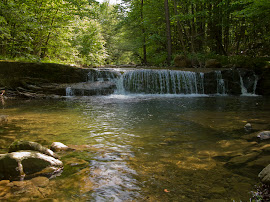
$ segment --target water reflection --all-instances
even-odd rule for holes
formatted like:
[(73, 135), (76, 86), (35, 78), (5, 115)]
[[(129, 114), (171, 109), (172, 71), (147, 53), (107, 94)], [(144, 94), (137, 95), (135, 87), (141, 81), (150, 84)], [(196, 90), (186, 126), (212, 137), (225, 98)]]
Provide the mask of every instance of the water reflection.
[[(248, 200), (253, 185), (257, 183), (257, 174), (263, 166), (261, 157), (265, 157), (264, 152), (261, 148), (265, 143), (256, 142), (243, 128), (246, 122), (251, 122), (254, 131), (269, 129), (269, 113), (270, 109), (269, 100), (261, 97), (230, 97), (226, 96), (214, 97), (168, 97), (139, 95), (141, 96), (104, 96), (71, 98), (61, 101), (38, 101), (7, 103), (5, 108), (0, 113), (9, 115), (9, 123), (0, 132), (4, 153), (9, 143), (16, 139), (24, 139), (38, 142), (47, 145), (54, 141), (59, 141), (69, 145), (85, 145), (90, 147), (79, 152), (64, 154), (63, 159), (66, 164), (62, 175), (49, 181), (54, 190), (51, 194), (47, 193), (46, 198), (54, 197), (65, 200), (69, 199), (81, 201), (204, 201), (217, 199), (243, 201)], [(255, 156), (257, 161), (248, 158), (250, 156)], [(21, 197), (31, 197), (24, 193)], [(238, 159), (242, 156), (249, 160)]]

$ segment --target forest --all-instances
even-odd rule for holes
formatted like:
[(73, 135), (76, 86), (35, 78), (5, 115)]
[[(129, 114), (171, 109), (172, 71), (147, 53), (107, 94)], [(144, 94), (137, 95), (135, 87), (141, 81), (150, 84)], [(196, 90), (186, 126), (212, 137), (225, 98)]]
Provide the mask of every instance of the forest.
[(94, 0), (0, 0), (0, 59), (39, 62), (50, 62), (66, 64), (73, 64), (83, 66), (97, 66), (109, 64), (117, 65), (122, 64), (136, 64), (162, 66), (168, 66), (173, 65), (175, 56), (180, 55), (201, 61), (207, 58), (218, 58), (222, 60), (238, 60), (247, 61), (245, 57), (254, 58), (268, 58), (270, 47), (270, 0), (191, 0), (187, 1), (181, 0), (122, 0), (120, 4), (112, 5), (107, 2), (101, 3)]

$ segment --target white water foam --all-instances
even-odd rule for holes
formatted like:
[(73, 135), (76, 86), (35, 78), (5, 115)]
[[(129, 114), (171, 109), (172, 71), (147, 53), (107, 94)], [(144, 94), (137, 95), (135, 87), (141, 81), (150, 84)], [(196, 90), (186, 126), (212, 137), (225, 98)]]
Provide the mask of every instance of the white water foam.
[(66, 90), (66, 96), (70, 97), (75, 95), (74, 94), (74, 93), (71, 87), (67, 87)]
[(239, 71), (240, 82), (241, 92), (241, 96), (259, 96), (257, 95), (256, 94), (256, 88), (258, 80), (258, 76), (254, 74), (255, 80), (254, 79), (253, 91), (252, 93), (248, 93), (248, 91), (244, 84), (243, 79)]

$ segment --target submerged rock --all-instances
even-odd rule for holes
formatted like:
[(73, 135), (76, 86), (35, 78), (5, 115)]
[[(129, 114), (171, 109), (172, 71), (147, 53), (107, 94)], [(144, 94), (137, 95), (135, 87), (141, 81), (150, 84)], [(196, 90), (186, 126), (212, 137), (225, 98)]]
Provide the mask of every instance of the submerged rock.
[(248, 163), (247, 167), (262, 168), (263, 168), (270, 163), (270, 161), (269, 156), (262, 156), (260, 157), (259, 155), (258, 159), (255, 160)]
[(8, 119), (7, 117), (9, 116), (6, 115), (0, 115), (0, 125), (7, 123)]
[(48, 186), (49, 182), (49, 179), (46, 177), (36, 177), (32, 179), (31, 180), (31, 181), (35, 186), (40, 187), (44, 187)]
[(56, 154), (51, 150), (45, 147), (38, 143), (29, 141), (14, 141), (9, 147), (9, 152), (14, 152), (22, 150), (30, 150), (37, 151), (39, 152), (55, 158), (59, 158), (57, 154)]
[(265, 184), (270, 185), (270, 164), (264, 168), (259, 174), (258, 176), (263, 184)]
[(247, 123), (244, 127), (245, 131), (248, 133), (250, 133), (252, 130), (252, 125), (249, 123)]
[(245, 155), (238, 156), (231, 159), (226, 165), (231, 166), (239, 166), (253, 160), (257, 158), (260, 154), (259, 152), (252, 152), (254, 153), (250, 153)]
[(223, 187), (214, 187), (208, 191), (212, 194), (222, 194), (226, 193), (226, 189)]
[(88, 145), (69, 145), (69, 148), (73, 149), (71, 150), (82, 151), (89, 151), (94, 149), (94, 148)]
[(257, 136), (259, 138), (261, 139), (259, 140), (265, 140), (270, 139), (270, 131), (264, 131), (260, 132)]
[(63, 167), (63, 163), (59, 160), (47, 155), (40, 153), (36, 151), (22, 151), (18, 152), (14, 152), (3, 155), (0, 158), (0, 179), (14, 179), (39, 172), (49, 167), (55, 168), (54, 171), (57, 170), (61, 169)]

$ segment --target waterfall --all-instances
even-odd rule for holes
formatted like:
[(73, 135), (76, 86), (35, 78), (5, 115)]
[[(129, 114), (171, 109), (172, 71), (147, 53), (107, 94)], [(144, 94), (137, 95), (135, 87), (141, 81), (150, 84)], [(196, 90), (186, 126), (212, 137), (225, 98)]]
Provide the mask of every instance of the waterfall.
[[(73, 84), (69, 87), (66, 88), (66, 95), (69, 96), (79, 95), (81, 96), (113, 94), (119, 95), (136, 94), (170, 94), (174, 95), (181, 94), (190, 95), (194, 94), (199, 95), (207, 94), (216, 95), (225, 95), (229, 94), (236, 95), (255, 95), (256, 87), (258, 80), (258, 78), (253, 71), (247, 70), (232, 70), (212, 71), (205, 73), (200, 73), (188, 71), (172, 70), (139, 69), (138, 69), (91, 69), (88, 74), (88, 79), (86, 82), (79, 84)], [(239, 73), (239, 77), (233, 76)], [(84, 93), (78, 93), (82, 91)]]
[(225, 83), (223, 77), (222, 79), (222, 75), (221, 71), (215, 71), (216, 75), (217, 87), (217, 94), (225, 95), (226, 93)]
[(243, 76), (242, 77), (240, 70), (239, 72), (240, 81), (241, 95), (246, 96), (251, 96), (256, 95), (256, 90), (258, 79), (258, 77), (253, 71), (252, 75), (246, 75), (244, 79)]
[(124, 89), (125, 93), (135, 93), (156, 94), (204, 94), (204, 83), (203, 85), (204, 73), (198, 73), (186, 71), (164, 70), (132, 70), (130, 71), (126, 71), (122, 76), (118, 84), (124, 85), (120, 88)]
[(246, 87), (244, 85), (243, 79), (241, 75), (242, 74), (238, 74), (240, 75), (240, 80), (241, 94), (244, 95), (248, 95), (248, 93)]
[(74, 96), (74, 93), (71, 87), (67, 87), (66, 90), (66, 96)]
[(88, 74), (88, 79), (87, 81), (89, 82), (102, 81), (100, 82), (105, 81), (110, 81), (114, 80), (113, 81), (117, 79), (120, 75), (121, 74), (117, 71), (113, 71), (105, 69), (100, 69), (102, 70), (91, 70)]
[(256, 95), (256, 91), (257, 85), (259, 78), (256, 74), (254, 74), (255, 78), (254, 83), (253, 90), (252, 94), (255, 95)]
[(122, 95), (126, 94), (125, 91), (123, 83), (124, 81), (123, 76), (121, 76), (117, 79), (114, 79), (116, 84), (116, 88), (117, 86), (115, 93), (114, 94)]

